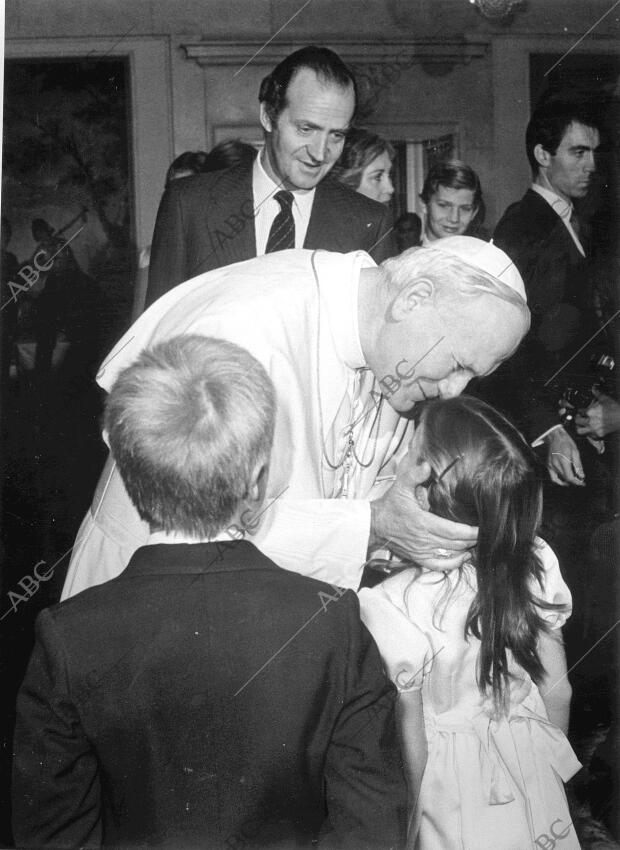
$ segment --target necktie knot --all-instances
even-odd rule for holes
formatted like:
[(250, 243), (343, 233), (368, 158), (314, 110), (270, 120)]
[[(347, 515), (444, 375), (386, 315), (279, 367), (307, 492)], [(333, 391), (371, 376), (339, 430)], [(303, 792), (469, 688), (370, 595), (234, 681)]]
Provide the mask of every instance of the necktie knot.
[(282, 211), (291, 211), (293, 202), (293, 195), (290, 191), (284, 190), (279, 190), (274, 196), (278, 202)]

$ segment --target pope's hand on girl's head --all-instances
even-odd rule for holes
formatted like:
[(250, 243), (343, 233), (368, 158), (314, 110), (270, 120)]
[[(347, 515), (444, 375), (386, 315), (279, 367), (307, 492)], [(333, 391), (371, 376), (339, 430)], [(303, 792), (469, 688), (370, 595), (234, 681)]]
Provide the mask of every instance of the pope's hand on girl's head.
[(445, 571), (459, 567), (471, 558), (470, 549), (476, 544), (478, 532), (477, 528), (444, 519), (422, 509), (415, 498), (415, 487), (429, 479), (430, 469), (428, 463), (417, 463), (407, 455), (399, 466), (394, 483), (381, 498), (371, 502), (371, 541), (385, 544), (395, 553), (428, 569)]

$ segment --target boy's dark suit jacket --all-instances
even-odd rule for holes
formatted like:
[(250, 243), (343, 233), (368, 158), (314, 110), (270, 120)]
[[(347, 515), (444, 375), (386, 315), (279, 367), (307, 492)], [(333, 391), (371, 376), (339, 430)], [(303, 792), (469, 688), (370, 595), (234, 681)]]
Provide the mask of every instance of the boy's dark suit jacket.
[[(204, 272), (255, 257), (256, 253), (252, 183), (252, 163), (216, 172), (173, 180), (166, 189), (159, 207), (152, 243), (146, 306), (180, 283)], [(328, 175), (316, 188), (308, 229), (303, 247), (345, 253), (356, 250), (367, 250), (377, 263), (397, 253), (392, 231), (392, 217), (388, 207), (343, 186)]]
[[(524, 281), (532, 320), (531, 328), (516, 354), (502, 365), (490, 379), (484, 379), (480, 386), (493, 388), (489, 399), (502, 407), (515, 418), (532, 440), (559, 422), (557, 400), (562, 393), (561, 387), (583, 382), (584, 361), (576, 360), (560, 373), (554, 382), (544, 385), (592, 333), (594, 321), (589, 305), (587, 260), (581, 255), (562, 220), (545, 199), (530, 188), (521, 200), (508, 208), (496, 228), (493, 239), (495, 245), (505, 251), (517, 267)], [(586, 361), (591, 352), (584, 352)]]
[(351, 850), (401, 847), (405, 835), (405, 786), (394, 724), (394, 689), (384, 676), (377, 648), (359, 618), (357, 596), (279, 568), (247, 541), (225, 543), (145, 546), (137, 551), (122, 576), (43, 611), (37, 622), (37, 641), (18, 701), (14, 778), (14, 830), (19, 847), (129, 846), (158, 844), (174, 848), (297, 847), (320, 831), (326, 805), (335, 833)]

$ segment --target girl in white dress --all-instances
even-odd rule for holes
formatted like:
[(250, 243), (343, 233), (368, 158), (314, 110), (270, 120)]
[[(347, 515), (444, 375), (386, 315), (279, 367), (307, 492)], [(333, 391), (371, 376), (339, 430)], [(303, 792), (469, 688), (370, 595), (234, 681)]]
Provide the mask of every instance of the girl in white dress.
[(472, 564), (446, 574), (410, 567), (373, 588), (359, 591), (362, 618), (376, 640), (389, 675), (399, 691), (398, 711), (411, 800), (409, 847), (426, 850), (520, 850), (555, 847), (559, 850), (579, 849), (562, 785), (581, 768), (566, 738), (571, 694), (560, 630), (571, 610), (571, 597), (552, 550), (536, 536), (542, 505), (542, 473), (530, 448), (515, 428), (491, 407), (474, 398), (463, 396), (426, 405), (404, 463), (427, 466), (425, 485), (412, 486), (419, 504), (436, 514), (480, 528)]

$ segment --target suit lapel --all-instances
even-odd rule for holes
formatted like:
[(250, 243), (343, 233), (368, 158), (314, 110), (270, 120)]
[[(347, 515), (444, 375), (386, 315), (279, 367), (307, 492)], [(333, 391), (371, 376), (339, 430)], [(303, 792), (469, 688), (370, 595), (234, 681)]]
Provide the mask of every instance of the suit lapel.
[(568, 250), (572, 261), (577, 262), (583, 259), (562, 219), (558, 214), (544, 198), (532, 189), (528, 189), (524, 200), (535, 221), (539, 224), (541, 232), (546, 235), (549, 241), (564, 243)]
[[(535, 222), (540, 234), (539, 253), (544, 254), (547, 259), (555, 258), (551, 265), (562, 271), (560, 278), (552, 275), (550, 279), (540, 279), (538, 289), (546, 293), (548, 308), (554, 303), (557, 310), (561, 304), (569, 304), (581, 310), (585, 309), (585, 301), (587, 289), (587, 260), (579, 251), (561, 217), (542, 196), (530, 189), (526, 197), (525, 214)], [(540, 299), (540, 294), (536, 299), (531, 293), (532, 309), (537, 310), (536, 301)]]
[[(342, 228), (336, 225), (340, 215), (348, 215), (345, 211), (340, 209), (340, 201), (342, 196), (340, 191), (335, 191), (331, 180), (328, 176), (317, 186), (305, 240), (303, 248), (311, 249), (322, 248), (329, 245), (329, 250), (345, 253), (351, 249), (343, 244), (340, 238)], [(349, 216), (352, 210), (348, 210)]]
[[(256, 243), (254, 219), (252, 213), (254, 206), (252, 187), (252, 164), (240, 166), (223, 173), (217, 188), (218, 204), (219, 208), (212, 237), (221, 261), (218, 265), (223, 266), (256, 257)], [(210, 210), (203, 213), (209, 218)]]

